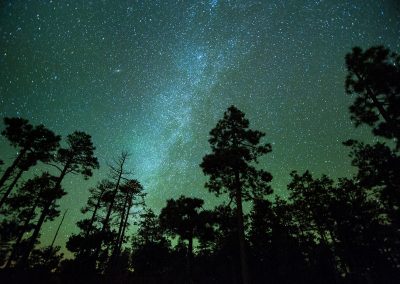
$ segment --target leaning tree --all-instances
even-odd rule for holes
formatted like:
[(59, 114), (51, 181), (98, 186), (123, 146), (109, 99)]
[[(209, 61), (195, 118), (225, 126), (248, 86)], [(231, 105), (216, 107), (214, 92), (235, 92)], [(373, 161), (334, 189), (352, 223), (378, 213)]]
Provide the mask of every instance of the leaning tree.
[(4, 121), (6, 128), (1, 133), (9, 142), (11, 146), (17, 149), (18, 154), (12, 163), (4, 172), (0, 180), (0, 188), (4, 186), (9, 179), (13, 176), (12, 180), (8, 185), (4, 192), (0, 201), (0, 208), (4, 205), (7, 199), (17, 182), (25, 171), (29, 170), (29, 168), (37, 164), (38, 161), (44, 162), (48, 162), (53, 158), (55, 150), (59, 147), (60, 136), (56, 135), (50, 130), (46, 128), (42, 125), (34, 126), (31, 125), (28, 120), (20, 118), (9, 118), (5, 117)]

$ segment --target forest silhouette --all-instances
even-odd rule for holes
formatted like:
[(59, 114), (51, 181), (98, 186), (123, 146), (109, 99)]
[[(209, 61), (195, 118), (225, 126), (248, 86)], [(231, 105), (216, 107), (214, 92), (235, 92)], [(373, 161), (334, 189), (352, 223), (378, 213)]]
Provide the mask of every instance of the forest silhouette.
[[(310, 171), (290, 173), (291, 180), (287, 186), (287, 198), (274, 194), (270, 183), (273, 177), (258, 164), (258, 160), (273, 150), (263, 132), (251, 129), (250, 124), (244, 113), (234, 106), (229, 107), (210, 133), (208, 139), (210, 148), (198, 165), (208, 179), (204, 190), (227, 197), (224, 202), (212, 209), (205, 209), (203, 199), (184, 196), (168, 200), (159, 215), (146, 205), (146, 194), (139, 180), (132, 179), (127, 164), (129, 153), (123, 152), (108, 166), (110, 175), (88, 190), (90, 195), (82, 210), (82, 219), (77, 223), (78, 233), (70, 236), (65, 246), (74, 255), (72, 259), (64, 258), (61, 247), (53, 245), (66, 213), (62, 215), (58, 204), (66, 194), (63, 182), (66, 176), (74, 174), (88, 180), (99, 166), (91, 136), (78, 130), (63, 139), (42, 125), (34, 126), (24, 118), (4, 118), (4, 129), (1, 133), (18, 154), (9, 165), (0, 160), (0, 283), (281, 283), (400, 283), (400, 56), (381, 45), (366, 50), (356, 47), (345, 56), (346, 68), (345, 91), (355, 99), (349, 108), (350, 118), (356, 127), (363, 125), (369, 127), (375, 137), (373, 141), (357, 141), (350, 138), (342, 146), (348, 148), (352, 166), (356, 168), (355, 176), (334, 180), (327, 175), (316, 177)], [(62, 219), (55, 227), (52, 245), (42, 247), (39, 241), (44, 223), (53, 221)], [(29, 176), (39, 165), (47, 165), (55, 170)], [(133, 232), (128, 229), (134, 225), (138, 228)], [(244, 205), (250, 208), (249, 212), (243, 209)]]

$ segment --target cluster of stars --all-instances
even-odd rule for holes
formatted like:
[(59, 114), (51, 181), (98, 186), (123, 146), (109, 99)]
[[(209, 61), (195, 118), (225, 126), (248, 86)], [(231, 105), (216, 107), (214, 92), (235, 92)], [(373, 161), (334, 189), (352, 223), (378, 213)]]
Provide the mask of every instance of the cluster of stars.
[[(348, 138), (371, 139), (367, 129), (354, 130), (349, 120), (347, 108), (352, 99), (344, 94), (344, 56), (355, 44), (364, 48), (382, 43), (395, 51), (400, 51), (400, 16), (397, 1), (277, 1), (212, 0), (208, 1), (55, 1), (15, 1), (5, 1), (0, 10), (0, 116), (22, 116), (35, 124), (42, 123), (64, 137), (78, 128), (92, 135), (102, 167), (89, 183), (73, 178), (66, 186), (69, 193), (62, 201), (61, 208), (71, 208), (60, 242), (75, 229), (75, 223), (81, 216), (79, 211), (87, 197), (87, 188), (107, 174), (106, 162), (111, 160), (125, 149), (132, 154), (129, 165), (148, 192), (147, 203), (157, 211), (165, 204), (165, 200), (182, 194), (202, 197), (213, 203), (203, 185), (205, 180), (198, 165), (209, 150), (208, 133), (231, 104), (238, 106), (250, 119), (251, 127), (267, 133), (265, 141), (273, 144), (273, 152), (262, 160), (262, 165), (274, 175), (273, 188), (279, 194), (284, 194), (290, 171), (309, 169), (317, 174), (326, 173), (333, 177), (349, 175), (351, 171), (346, 150), (340, 143)], [(1, 159), (9, 149), (0, 141)]]

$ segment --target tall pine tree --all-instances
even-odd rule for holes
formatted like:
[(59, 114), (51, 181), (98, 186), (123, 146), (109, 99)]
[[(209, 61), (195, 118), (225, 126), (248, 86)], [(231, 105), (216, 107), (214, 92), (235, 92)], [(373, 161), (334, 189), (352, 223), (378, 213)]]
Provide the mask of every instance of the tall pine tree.
[(260, 140), (265, 134), (259, 131), (249, 129), (249, 122), (245, 117), (244, 113), (232, 105), (224, 114), (223, 119), (218, 122), (215, 128), (211, 130), (209, 142), (211, 146), (212, 153), (203, 157), (203, 161), (200, 166), (203, 170), (204, 174), (209, 176), (209, 180), (205, 185), (209, 190), (217, 195), (224, 193), (228, 193), (230, 197), (235, 201), (236, 207), (238, 238), (239, 237), (239, 247), (241, 263), (241, 271), (243, 284), (249, 283), (246, 255), (246, 246), (242, 205), (243, 200), (248, 201), (256, 198), (260, 198), (273, 192), (268, 183), (272, 180), (272, 175), (266, 171), (255, 167), (258, 162), (258, 158), (272, 151), (270, 144), (261, 144)]

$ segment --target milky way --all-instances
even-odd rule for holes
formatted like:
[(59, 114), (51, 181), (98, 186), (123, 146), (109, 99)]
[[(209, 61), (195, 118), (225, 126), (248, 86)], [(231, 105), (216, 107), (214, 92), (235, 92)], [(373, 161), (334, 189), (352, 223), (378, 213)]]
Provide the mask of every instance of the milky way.
[[(125, 149), (131, 153), (128, 167), (134, 171), (134, 177), (142, 182), (148, 194), (147, 203), (158, 211), (167, 198), (176, 197), (182, 194), (203, 197), (210, 205), (220, 202), (207, 193), (203, 186), (205, 179), (198, 165), (209, 150), (208, 134), (229, 105), (234, 104), (247, 114), (253, 128), (266, 132), (265, 141), (273, 144), (273, 151), (261, 163), (274, 177), (273, 186), (276, 193), (284, 195), (290, 171), (309, 169), (317, 174), (326, 173), (333, 177), (349, 176), (352, 172), (346, 150), (340, 142), (355, 137), (369, 142), (372, 138), (366, 129), (355, 129), (349, 120), (347, 109), (352, 99), (344, 94), (344, 56), (354, 46), (368, 47), (381, 44), (400, 52), (400, 6), (398, 1), (222, 1), (53, 1), (2, 1), (0, 20), (0, 116), (22, 116), (35, 124), (42, 123), (63, 137), (78, 128), (92, 135), (102, 167), (89, 182), (72, 177), (63, 185), (69, 193), (61, 202), (62, 208), (70, 208), (59, 241), (60, 245), (75, 228), (74, 224), (81, 216), (79, 212), (87, 197), (87, 189), (107, 174), (107, 163)], [(1, 140), (0, 157), (8, 162), (16, 153)], [(54, 224), (47, 224), (44, 231), (54, 232)]]

